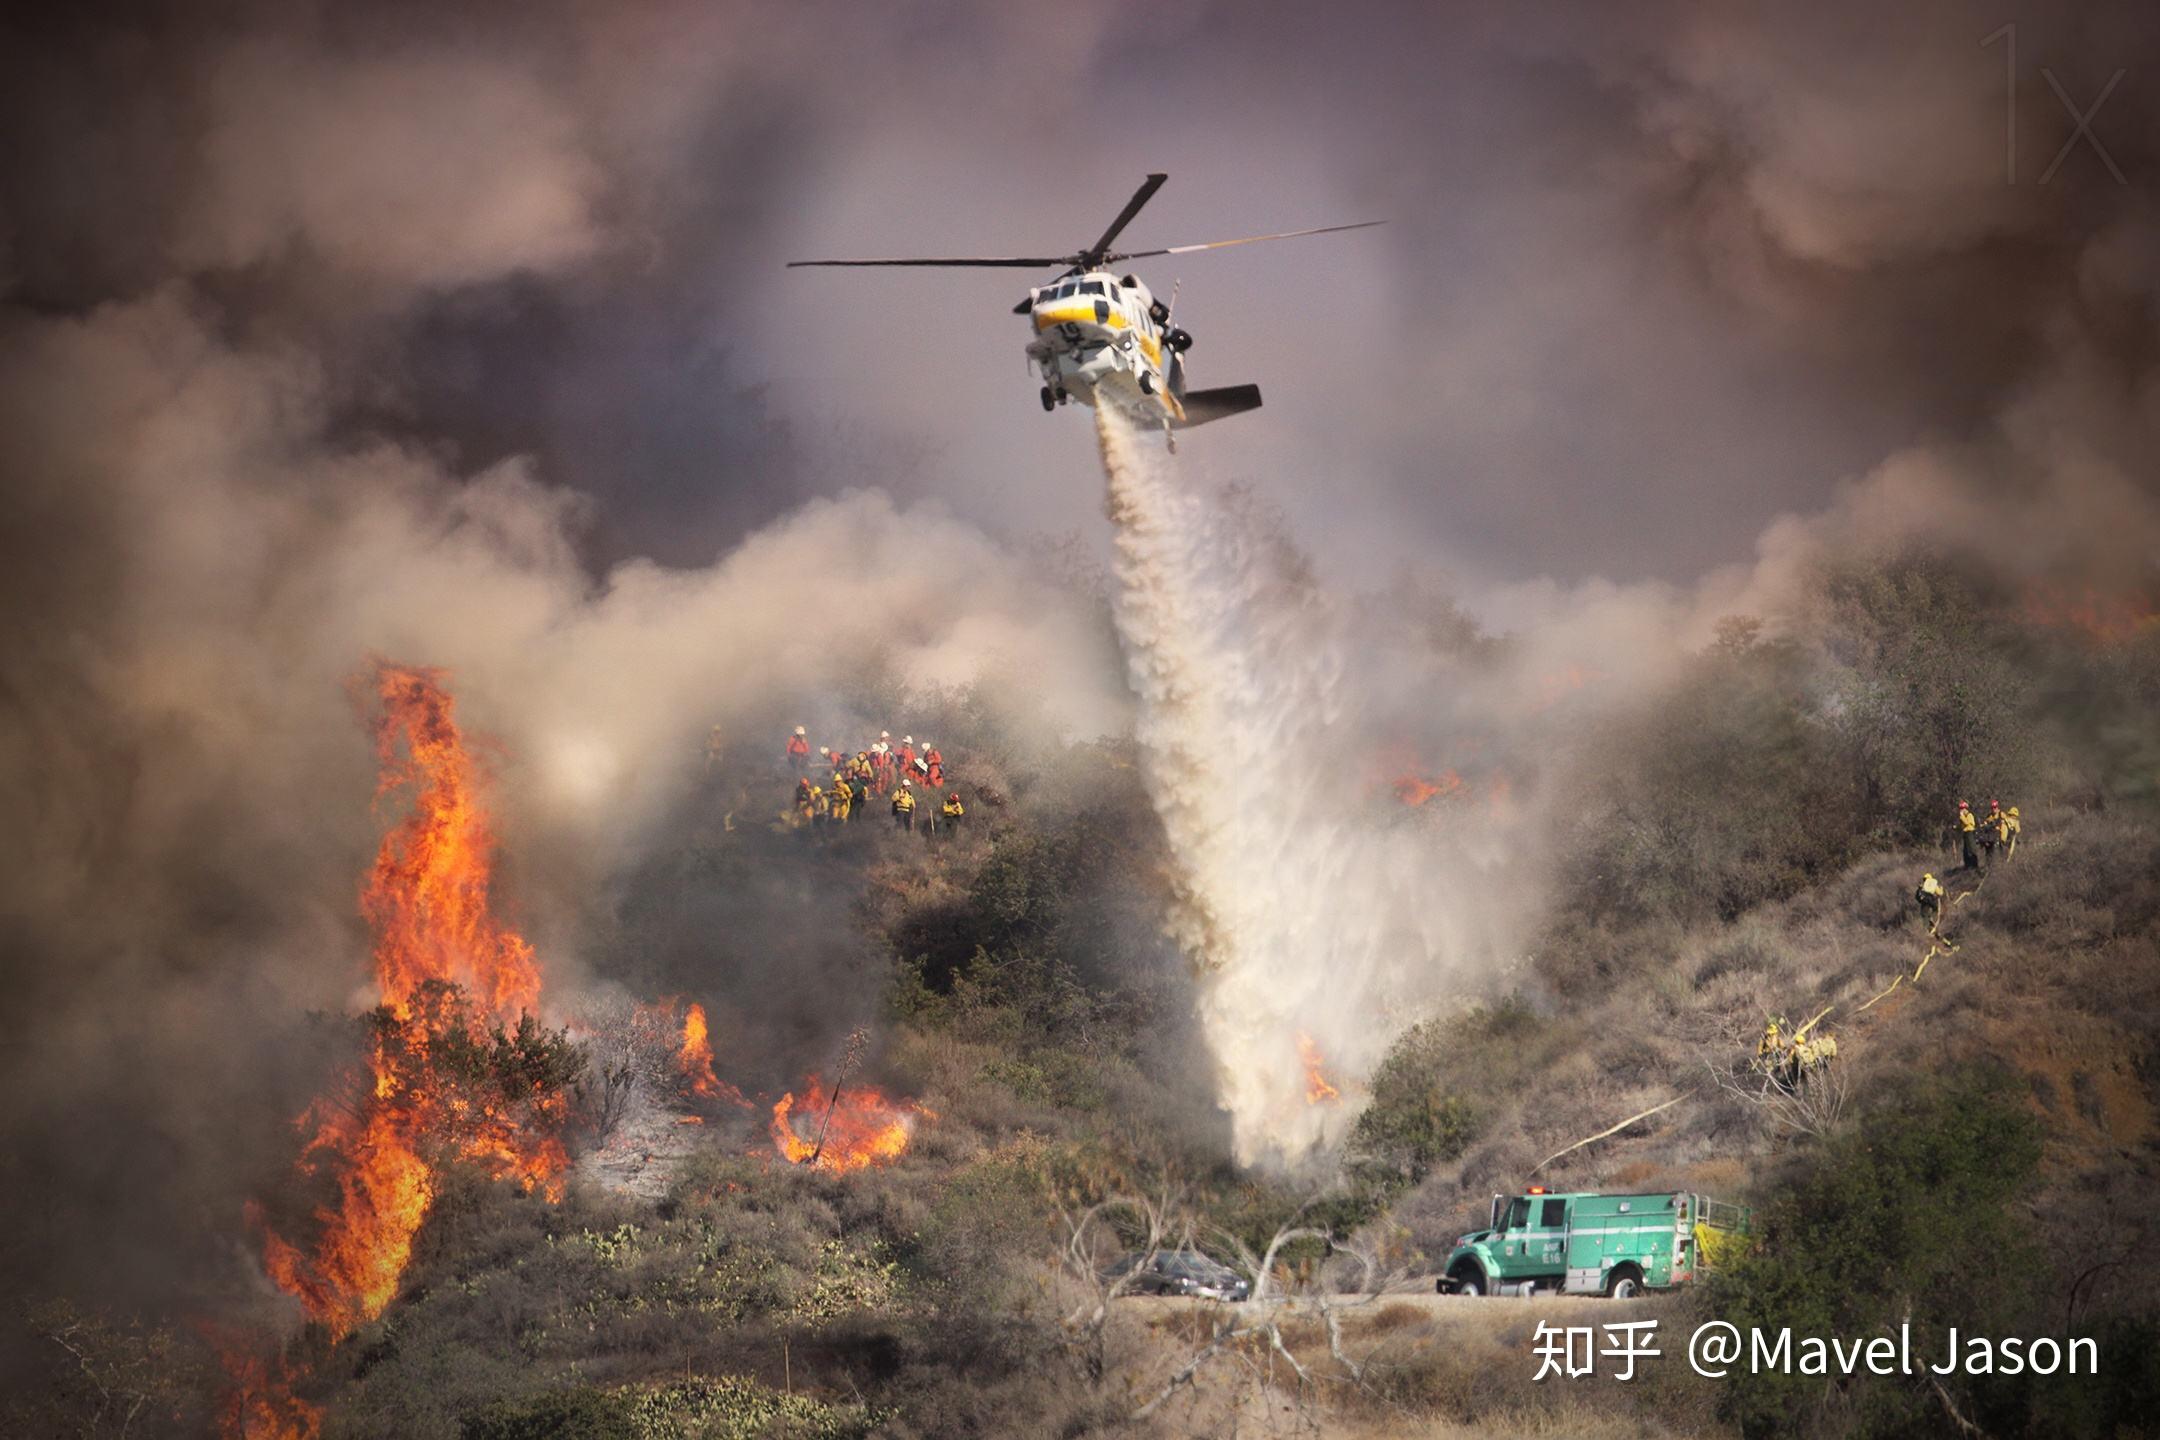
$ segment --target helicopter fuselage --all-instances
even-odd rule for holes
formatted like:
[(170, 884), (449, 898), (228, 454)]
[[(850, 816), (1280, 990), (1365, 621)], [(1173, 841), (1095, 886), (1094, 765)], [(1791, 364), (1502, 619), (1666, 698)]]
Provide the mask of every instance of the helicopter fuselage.
[(1034, 289), (1018, 309), (1028, 315), (1034, 333), (1025, 353), (1043, 377), (1046, 409), (1073, 400), (1092, 406), (1109, 400), (1151, 423), (1169, 425), (1184, 420), (1182, 362), (1171, 340), (1185, 337), (1164, 327), (1165, 313), (1145, 284), (1133, 277), (1092, 270), (1066, 276)]

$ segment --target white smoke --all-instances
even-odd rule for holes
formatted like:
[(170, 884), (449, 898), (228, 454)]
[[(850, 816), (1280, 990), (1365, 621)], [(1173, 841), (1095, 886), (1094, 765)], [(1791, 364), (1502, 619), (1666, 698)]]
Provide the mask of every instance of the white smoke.
[(1488, 963), (1511, 919), (1488, 880), (1501, 858), (1475, 835), (1404, 823), (1357, 785), (1349, 759), (1362, 729), (1344, 611), (1309, 585), (1290, 550), (1217, 500), (1180, 487), (1167, 463), (1144, 451), (1131, 425), (1109, 408), (1096, 414), (1116, 556), (1114, 611), (1136, 699), (1146, 782), (1176, 860), (1173, 935), (1200, 973), (1201, 1022), (1218, 1064), (1217, 1100), (1229, 1112), (1239, 1164), (1295, 1165), (1338, 1138), (1356, 1104), (1311, 1101), (1299, 1037), (1311, 1037), (1336, 1084), (1369, 1073), (1399, 1030)]

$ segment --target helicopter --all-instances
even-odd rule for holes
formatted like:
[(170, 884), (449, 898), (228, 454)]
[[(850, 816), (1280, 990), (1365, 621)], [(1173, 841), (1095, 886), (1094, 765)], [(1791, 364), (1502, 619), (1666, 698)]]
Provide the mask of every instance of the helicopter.
[(1385, 222), (1367, 221), (1205, 243), (1123, 252), (1110, 247), (1166, 180), (1167, 174), (1151, 173), (1094, 244), (1069, 255), (1028, 257), (963, 257), (793, 261), (787, 267), (969, 267), (1032, 269), (1061, 266), (1062, 274), (1030, 290), (1013, 308), (1013, 314), (1030, 317), (1033, 333), (1025, 353), (1043, 380), (1039, 398), (1046, 413), (1072, 402), (1093, 406), (1112, 402), (1145, 423), (1159, 425), (1175, 448), (1174, 432), (1258, 408), (1262, 400), (1256, 383), (1189, 391), (1183, 358), (1193, 343), (1191, 334), (1173, 323), (1176, 285), (1165, 302), (1130, 272), (1119, 276), (1112, 267), (1123, 261), (1212, 250), (1245, 244), (1368, 228)]

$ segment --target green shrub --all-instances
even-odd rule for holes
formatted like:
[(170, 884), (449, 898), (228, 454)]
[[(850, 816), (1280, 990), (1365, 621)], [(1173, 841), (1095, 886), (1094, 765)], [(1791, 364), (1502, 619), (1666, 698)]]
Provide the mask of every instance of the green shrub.
[[(2017, 1204), (2037, 1181), (2041, 1150), (2037, 1124), (2019, 1102), (2016, 1083), (2000, 1072), (1975, 1070), (1916, 1080), (1806, 1161), (1797, 1178), (1758, 1213), (1760, 1247), (1714, 1274), (1703, 1298), (1709, 1313), (1740, 1328), (1847, 1339), (1891, 1333), (1910, 1316), (1915, 1357), (1941, 1355), (1947, 1328), (1993, 1336), (2027, 1333), (2020, 1312), (2042, 1263), (2030, 1219)], [(1829, 1379), (1736, 1370), (1721, 1390), (1721, 1411), (1748, 1436), (1788, 1435), (1800, 1416), (1823, 1414)], [(1890, 1377), (1839, 1378), (1845, 1433), (1891, 1437), (1930, 1432), (1947, 1424), (1937, 1395)]]

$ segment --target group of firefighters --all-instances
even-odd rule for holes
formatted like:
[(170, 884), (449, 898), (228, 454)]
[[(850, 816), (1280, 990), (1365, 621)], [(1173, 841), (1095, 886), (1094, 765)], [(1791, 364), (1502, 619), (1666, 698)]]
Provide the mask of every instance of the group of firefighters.
[[(1836, 1036), (1814, 1029), (1825, 1013), (1796, 1028), (1781, 1015), (1768, 1019), (1756, 1052), (1755, 1067), (1771, 1084), (1789, 1093), (1837, 1058)], [(1967, 800), (1958, 801), (1957, 822), (1963, 871), (1983, 873), (1993, 862), (1999, 848), (2005, 860), (2013, 857), (2022, 826), (2019, 808), (1991, 800), (1986, 815), (1978, 815)], [(1924, 874), (1914, 896), (1930, 936), (1939, 938), (1947, 888), (1932, 871)]]
[[(912, 833), (919, 806), (924, 810), (930, 833), (958, 828), (966, 810), (956, 788), (937, 798), (947, 784), (943, 755), (928, 739), (918, 745), (910, 734), (895, 744), (888, 731), (852, 756), (840, 749), (817, 747), (815, 762), (805, 726), (796, 725), (785, 746), (788, 764), (798, 777), (794, 797), (795, 814), (814, 827), (848, 824), (855, 812), (881, 800), (888, 802), (895, 827)], [(919, 779), (929, 794), (919, 799), (916, 786)], [(823, 773), (830, 777), (820, 784), (813, 776)]]
[[(2022, 826), (2019, 807), (2003, 808), (1998, 800), (1991, 800), (1986, 816), (1977, 815), (1968, 801), (1959, 800), (1957, 819), (1962, 871), (1983, 872), (1993, 863), (1998, 847), (2006, 860), (2013, 857)], [(1938, 932), (1945, 899), (1945, 886), (1932, 872), (1925, 873), (1914, 895), (1930, 934)]]

